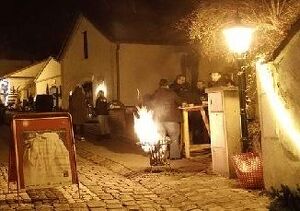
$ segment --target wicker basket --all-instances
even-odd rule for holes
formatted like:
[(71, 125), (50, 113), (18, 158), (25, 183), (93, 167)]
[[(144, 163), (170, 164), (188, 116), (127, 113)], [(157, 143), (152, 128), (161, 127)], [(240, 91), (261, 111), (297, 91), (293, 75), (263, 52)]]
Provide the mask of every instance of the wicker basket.
[(260, 156), (256, 153), (252, 153), (248, 152), (250, 153), (243, 153), (236, 155), (232, 156), (232, 159), (234, 167), (238, 180), (240, 184), (243, 188), (256, 189), (262, 188), (264, 187), (263, 178), (263, 173), (262, 162)]

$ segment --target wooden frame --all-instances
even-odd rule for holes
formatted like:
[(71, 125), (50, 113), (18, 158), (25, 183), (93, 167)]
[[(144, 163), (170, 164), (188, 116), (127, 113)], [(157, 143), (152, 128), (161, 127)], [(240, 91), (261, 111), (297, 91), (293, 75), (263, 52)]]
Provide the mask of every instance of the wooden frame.
[(74, 137), (70, 113), (60, 112), (58, 113), (39, 113), (17, 114), (13, 116), (11, 124), (12, 138), (10, 145), (8, 179), (8, 188), (10, 182), (16, 182), (18, 192), (20, 189), (39, 188), (44, 188), (64, 185), (77, 184), (79, 189), (79, 183), (77, 171)]
[(205, 112), (204, 107), (208, 107), (205, 105), (200, 105), (198, 106), (193, 106), (183, 107), (179, 107), (180, 110), (182, 110), (183, 122), (181, 129), (182, 133), (181, 140), (182, 143), (184, 143), (185, 156), (186, 158), (190, 158), (190, 140), (189, 129), (188, 112), (193, 111), (199, 111), (201, 115), (209, 136), (210, 136), (210, 129), (208, 119)]

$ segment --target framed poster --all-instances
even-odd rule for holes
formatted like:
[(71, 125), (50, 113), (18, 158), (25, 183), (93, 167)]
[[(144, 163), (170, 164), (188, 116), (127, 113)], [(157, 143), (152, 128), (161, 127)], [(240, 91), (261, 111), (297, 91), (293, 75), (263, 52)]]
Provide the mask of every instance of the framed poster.
[(9, 170), (9, 176), (8, 181), (17, 183), (18, 189), (39, 188), (44, 188), (65, 185), (78, 184), (78, 178), (76, 166), (75, 148), (71, 117), (68, 113), (61, 112), (59, 113), (40, 113), (18, 114), (13, 117), (11, 125), (12, 133), (12, 140), (10, 149)]

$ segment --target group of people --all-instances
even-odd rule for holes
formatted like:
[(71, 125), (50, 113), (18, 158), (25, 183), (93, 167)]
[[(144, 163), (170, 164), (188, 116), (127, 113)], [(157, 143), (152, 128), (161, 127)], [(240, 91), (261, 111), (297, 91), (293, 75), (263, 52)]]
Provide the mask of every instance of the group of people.
[[(210, 75), (211, 79), (207, 85), (206, 82), (201, 80), (197, 81), (196, 86), (192, 87), (186, 80), (185, 75), (177, 75), (177, 76), (173, 83), (169, 84), (168, 79), (161, 79), (159, 82), (159, 88), (151, 95), (146, 95), (144, 99), (143, 104), (153, 111), (155, 120), (159, 125), (159, 132), (162, 137), (167, 136), (170, 138), (171, 142), (169, 145), (169, 159), (177, 159), (181, 158), (182, 146), (180, 139), (181, 123), (182, 119), (180, 110), (178, 109), (183, 103), (201, 105), (203, 101), (207, 101), (207, 95), (204, 90), (208, 87), (221, 86), (229, 86), (234, 85), (233, 81), (228, 77), (224, 77), (219, 73), (211, 73)], [(200, 112), (194, 111), (196, 112), (189, 112), (189, 117), (190, 133), (194, 144), (210, 143), (209, 135), (201, 116)]]
[[(196, 85), (193, 88), (190, 83), (186, 81), (186, 77), (183, 75), (177, 75), (177, 76), (173, 83), (169, 83), (167, 79), (161, 79), (159, 82), (159, 88), (152, 94), (144, 96), (143, 103), (145, 105), (154, 112), (155, 121), (159, 123), (159, 131), (163, 137), (168, 135), (171, 140), (169, 147), (169, 157), (172, 159), (177, 159), (181, 158), (182, 147), (180, 142), (181, 120), (182, 122), (181, 111), (178, 109), (183, 103), (200, 105), (204, 101), (208, 101), (205, 91), (206, 87), (233, 85), (233, 81), (225, 77), (222, 78), (221, 73), (210, 73), (211, 79), (208, 83), (201, 80), (197, 81)], [(87, 119), (88, 114), (84, 91), (81, 87), (76, 87), (74, 91), (70, 97), (69, 106), (70, 113), (72, 114), (75, 134), (78, 139), (84, 140), (83, 133), (84, 135), (84, 123)], [(189, 117), (190, 133), (194, 144), (208, 143), (210, 142), (208, 132), (202, 119), (200, 112), (189, 112)], [(102, 90), (99, 90), (95, 106), (93, 109), (100, 125), (100, 133), (103, 135), (109, 136), (110, 132), (108, 121), (108, 114), (109, 104)]]
[(108, 122), (108, 109), (109, 105), (107, 100), (102, 90), (99, 91), (96, 102), (95, 107), (90, 109), (94, 111), (89, 113), (90, 105), (86, 101), (86, 97), (83, 88), (79, 86), (77, 86), (74, 91), (69, 97), (69, 110), (72, 116), (73, 128), (75, 134), (75, 138), (79, 140), (85, 140), (84, 135), (84, 124), (87, 120), (90, 115), (96, 115), (99, 125), (100, 134), (108, 138), (110, 133), (110, 130)]
[(180, 110), (177, 107), (181, 106), (183, 102), (190, 103), (200, 104), (201, 100), (206, 100), (207, 96), (205, 92), (205, 85), (203, 81), (198, 81), (196, 89), (192, 89), (190, 85), (186, 80), (186, 77), (183, 75), (178, 75), (173, 83), (170, 85), (167, 79), (161, 79), (159, 82), (159, 88), (151, 95), (147, 95), (144, 99), (143, 104), (153, 111), (154, 115), (154, 119), (159, 125), (159, 132), (162, 137), (167, 136), (169, 137), (171, 141), (169, 145), (169, 159), (180, 159), (181, 157), (182, 145), (181, 147), (180, 139), (181, 123), (182, 119)]

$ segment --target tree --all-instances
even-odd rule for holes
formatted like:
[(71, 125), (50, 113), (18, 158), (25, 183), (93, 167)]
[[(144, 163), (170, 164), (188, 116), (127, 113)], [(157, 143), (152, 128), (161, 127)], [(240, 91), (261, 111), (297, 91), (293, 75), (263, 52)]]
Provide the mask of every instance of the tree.
[(181, 30), (188, 31), (191, 40), (198, 40), (202, 55), (208, 58), (222, 57), (229, 59), (231, 58), (230, 53), (227, 49), (222, 33), (222, 29), (227, 25), (233, 23), (237, 11), (242, 19), (242, 23), (255, 25), (256, 31), (253, 44), (250, 53), (250, 57), (253, 58), (259, 54), (263, 54), (270, 56), (284, 38), (291, 25), (296, 21), (300, 14), (300, 0), (234, 0), (204, 0), (199, 2), (195, 11), (180, 20), (176, 25), (177, 28)]

